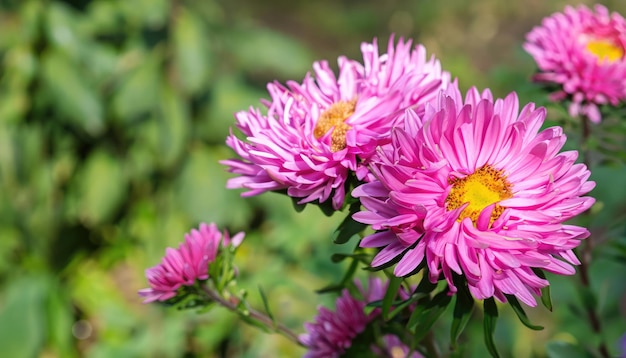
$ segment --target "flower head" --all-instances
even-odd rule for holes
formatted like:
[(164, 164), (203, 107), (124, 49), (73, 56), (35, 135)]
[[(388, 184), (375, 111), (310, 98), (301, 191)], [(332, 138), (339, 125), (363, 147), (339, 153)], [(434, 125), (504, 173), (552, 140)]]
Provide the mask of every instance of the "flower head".
[(514, 295), (527, 304), (536, 305), (533, 293), (537, 295), (548, 282), (534, 274), (533, 267), (559, 274), (573, 274), (578, 260), (571, 250), (590, 234), (586, 229), (563, 223), (589, 208), (594, 202), (593, 198), (583, 196), (596, 185), (588, 180), (590, 174), (584, 164), (575, 164), (577, 151), (559, 152), (566, 140), (560, 126), (539, 131), (547, 112), (542, 108), (536, 109), (531, 102), (519, 111), (517, 95), (513, 93), (503, 99), (493, 100), (490, 92), (470, 89), (464, 101), (457, 89), (442, 93), (434, 106), (427, 106), (421, 118), (412, 110), (405, 112), (404, 128), (394, 128), (390, 144), (380, 148), (370, 167), (378, 180), (357, 187), (352, 194), (360, 199), (365, 210), (354, 214), (354, 220), (371, 225), (378, 232), (364, 238), (360, 245), (364, 247), (383, 247), (371, 264), (377, 266), (398, 258), (394, 273), (398, 276), (410, 275), (425, 259), (432, 282), (436, 282), (442, 274), (448, 282), (451, 292), (457, 291), (452, 281), (454, 272), (465, 277), (471, 292), (478, 299), (494, 297), (506, 302), (505, 294)]
[(571, 99), (569, 110), (572, 116), (583, 115), (596, 123), (602, 120), (598, 105), (609, 104), (615, 106), (626, 98), (626, 59), (624, 55), (626, 47), (626, 20), (618, 13), (610, 13), (603, 5), (596, 5), (593, 11), (584, 5), (575, 8), (568, 6), (563, 13), (556, 13), (544, 19), (541, 26), (535, 27), (527, 36), (527, 41), (523, 46), (534, 58), (541, 72), (535, 76), (536, 81), (552, 83), (562, 87), (551, 96), (553, 100)]
[(411, 47), (411, 42), (400, 40), (396, 46), (391, 37), (387, 54), (379, 55), (376, 42), (362, 45), (364, 64), (342, 57), (338, 59), (339, 73), (338, 78), (325, 60), (313, 64), (314, 73), (306, 76), (302, 83), (290, 81), (284, 86), (278, 83), (267, 84), (271, 100), (265, 102), (267, 113), (256, 108), (236, 113), (237, 128), (246, 136), (245, 141), (231, 133), (226, 142), (241, 158), (221, 161), (239, 176), (229, 180), (226, 187), (248, 189), (244, 196), (256, 195), (267, 191), (286, 190), (289, 196), (300, 199), (300, 203), (332, 201), (333, 209), (340, 209), (344, 203), (346, 181), (351, 173), (356, 172), (361, 180), (368, 172), (363, 166), (380, 141), (387, 137), (391, 126), (388, 116), (408, 106), (421, 107), (434, 98), (435, 93), (450, 83), (450, 75), (442, 71), (439, 62), (434, 57), (427, 61), (424, 46)]
[(300, 335), (300, 341), (309, 349), (304, 357), (309, 358), (328, 358), (339, 357), (351, 346), (353, 341), (379, 313), (378, 308), (367, 314), (364, 307), (370, 302), (383, 299), (387, 287), (379, 279), (371, 278), (366, 291), (357, 280), (356, 282), (362, 297), (353, 297), (345, 288), (337, 300), (335, 312), (320, 306), (318, 315), (313, 323), (304, 323), (307, 333)]
[(243, 232), (237, 234), (231, 238), (227, 232), (220, 233), (214, 223), (209, 224), (201, 223), (198, 229), (194, 229), (185, 236), (185, 240), (177, 249), (167, 248), (161, 263), (146, 270), (146, 274), (150, 287), (139, 291), (139, 295), (145, 298), (144, 303), (149, 303), (155, 301), (165, 301), (176, 296), (178, 289), (182, 286), (190, 286), (195, 284), (196, 280), (205, 280), (209, 278), (208, 268), (210, 263), (215, 260), (219, 250), (220, 242), (224, 246), (239, 246), (244, 236)]

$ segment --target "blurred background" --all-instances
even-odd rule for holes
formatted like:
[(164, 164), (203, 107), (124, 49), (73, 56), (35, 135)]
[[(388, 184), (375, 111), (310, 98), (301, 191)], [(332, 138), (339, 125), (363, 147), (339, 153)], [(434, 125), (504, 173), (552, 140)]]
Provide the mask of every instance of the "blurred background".
[[(544, 17), (564, 8), (568, 1), (428, 0), (357, 1), (153, 0), (0, 0), (0, 355), (7, 357), (293, 357), (304, 352), (279, 336), (267, 336), (237, 321), (235, 316), (219, 308), (200, 314), (143, 304), (135, 292), (147, 286), (143, 270), (158, 263), (167, 246), (177, 246), (185, 233), (205, 220), (234, 232), (245, 230), (248, 234), (237, 259), (243, 287), (249, 290), (250, 301), (261, 307), (258, 286), (263, 286), (277, 317), (298, 332), (303, 332), (302, 323), (313, 318), (318, 304), (332, 304), (334, 296), (317, 296), (312, 291), (339, 280), (345, 267), (331, 263), (330, 254), (353, 249), (332, 245), (331, 234), (345, 215), (326, 217), (314, 206), (296, 214), (288, 198), (272, 193), (245, 200), (224, 187), (229, 174), (216, 161), (234, 156), (224, 143), (235, 112), (259, 105), (268, 81), (301, 80), (315, 60), (328, 59), (333, 65), (341, 54), (360, 60), (360, 43), (377, 37), (384, 52), (390, 32), (423, 43), (460, 82), (461, 87), (491, 88), (498, 97), (517, 90), (523, 102), (546, 104), (545, 94), (529, 81), (536, 65), (522, 49), (525, 34)], [(600, 161), (593, 178), (598, 181), (596, 220), (588, 224), (599, 234), (591, 273), (606, 340), (612, 354), (618, 356), (617, 340), (626, 330), (624, 265), (612, 255), (620, 248), (624, 250), (626, 200), (624, 154), (620, 160)], [(519, 324), (509, 307), (503, 307), (495, 340), (505, 357), (572, 357), (597, 343), (582, 313), (578, 277), (554, 278), (552, 290), (555, 313), (539, 308), (527, 310), (531, 320), (547, 328), (536, 333)], [(485, 356), (479, 311), (463, 337), (464, 356)], [(445, 348), (450, 323), (443, 319), (436, 327), (438, 340)], [(611, 10), (626, 14), (626, 1), (603, 1)], [(575, 132), (568, 146), (576, 147)], [(624, 143), (623, 134), (613, 141)]]

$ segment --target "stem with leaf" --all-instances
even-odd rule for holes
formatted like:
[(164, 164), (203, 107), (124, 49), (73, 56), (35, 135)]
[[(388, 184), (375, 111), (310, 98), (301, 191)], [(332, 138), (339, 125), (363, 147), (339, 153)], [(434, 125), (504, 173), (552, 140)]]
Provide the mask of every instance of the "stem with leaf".
[[(601, 321), (596, 309), (596, 299), (590, 299), (585, 298), (589, 295), (593, 295), (591, 288), (591, 284), (589, 272), (592, 257), (593, 243), (592, 237), (588, 237), (582, 244), (582, 248), (579, 253), (581, 263), (579, 267), (580, 275), (580, 279), (584, 289), (588, 294), (584, 295), (583, 305), (586, 311), (587, 317), (592, 329), (600, 338), (598, 349), (602, 357), (606, 358), (610, 357), (606, 344), (603, 338), (602, 331)], [(588, 143), (591, 133), (589, 121), (586, 117), (581, 116), (581, 129), (582, 133), (581, 142), (581, 147), (584, 164), (590, 169), (590, 151), (588, 147)], [(587, 210), (583, 215), (589, 215), (591, 211)]]
[(242, 301), (235, 297), (230, 300), (226, 299), (213, 289), (209, 287), (205, 284), (200, 285), (204, 294), (213, 301), (231, 311), (247, 317), (257, 322), (268, 329), (270, 331), (278, 333), (298, 345), (304, 347), (298, 338), (298, 335), (296, 334), (283, 324), (277, 323), (272, 319), (266, 315), (249, 307), (245, 306), (245, 312), (240, 309)]

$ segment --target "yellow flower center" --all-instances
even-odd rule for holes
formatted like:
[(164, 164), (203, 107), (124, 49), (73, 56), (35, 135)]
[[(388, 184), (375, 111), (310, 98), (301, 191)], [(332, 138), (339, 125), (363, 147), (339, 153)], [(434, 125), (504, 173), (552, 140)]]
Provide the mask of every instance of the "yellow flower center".
[(334, 128), (331, 135), (331, 151), (334, 152), (340, 151), (346, 147), (346, 133), (351, 127), (345, 123), (345, 120), (354, 113), (356, 105), (356, 99), (348, 102), (340, 101), (333, 104), (325, 111), (320, 115), (313, 132), (314, 136), (318, 139), (322, 137), (332, 128)]
[(391, 358), (405, 358), (406, 356), (402, 347), (397, 346), (393, 346), (390, 351), (391, 355)]
[(502, 170), (493, 169), (490, 165), (485, 165), (473, 173), (462, 178), (453, 178), (448, 180), (452, 188), (446, 200), (446, 208), (449, 210), (454, 210), (468, 203), (467, 207), (462, 211), (457, 221), (460, 222), (465, 218), (470, 218), (475, 225), (478, 217), (484, 208), (492, 204), (496, 203), (494, 210), (491, 215), (490, 225), (499, 218), (505, 208), (497, 204), (498, 202), (512, 197), (512, 186), (507, 180)]
[(587, 43), (586, 48), (587, 50), (598, 58), (598, 62), (600, 63), (604, 61), (613, 62), (617, 61), (623, 58), (624, 54), (624, 50), (622, 46), (612, 41), (604, 39), (598, 39), (596, 40), (592, 40)]

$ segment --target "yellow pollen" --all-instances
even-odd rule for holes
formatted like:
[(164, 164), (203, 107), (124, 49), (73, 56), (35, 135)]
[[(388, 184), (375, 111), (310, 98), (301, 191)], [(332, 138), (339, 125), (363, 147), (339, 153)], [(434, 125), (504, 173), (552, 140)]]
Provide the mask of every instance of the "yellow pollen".
[(334, 152), (340, 151), (346, 147), (346, 133), (351, 127), (345, 123), (345, 120), (353, 114), (356, 106), (356, 99), (348, 102), (340, 101), (333, 104), (325, 111), (320, 115), (313, 132), (314, 136), (318, 139), (322, 137), (332, 128), (334, 128), (331, 135), (331, 151)]
[(608, 61), (609, 63), (617, 61), (623, 58), (624, 54), (624, 50), (622, 46), (612, 41), (604, 39), (600, 39), (596, 40), (592, 40), (587, 43), (586, 48), (587, 50), (598, 58), (598, 62), (601, 63), (604, 61)]
[(485, 165), (473, 173), (462, 178), (452, 178), (448, 180), (452, 188), (446, 200), (446, 208), (451, 211), (469, 203), (466, 208), (462, 211), (457, 221), (460, 222), (466, 217), (470, 218), (475, 225), (482, 210), (489, 205), (496, 203), (490, 218), (490, 225), (499, 218), (505, 208), (497, 204), (498, 202), (512, 197), (512, 186), (507, 180), (502, 170), (493, 169), (490, 165)]

